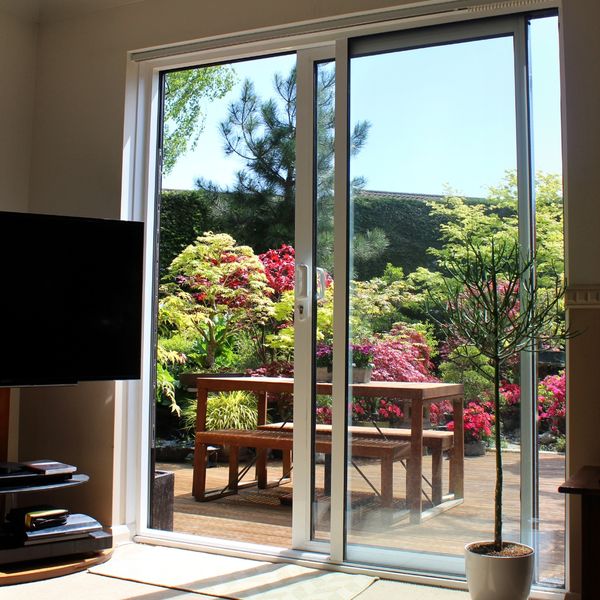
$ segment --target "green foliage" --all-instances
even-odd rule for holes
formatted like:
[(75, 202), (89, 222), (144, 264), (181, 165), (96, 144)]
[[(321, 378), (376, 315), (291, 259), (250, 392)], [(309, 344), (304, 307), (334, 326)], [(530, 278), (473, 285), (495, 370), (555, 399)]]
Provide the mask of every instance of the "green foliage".
[(427, 254), (430, 248), (439, 249), (441, 245), (439, 233), (444, 217), (434, 212), (431, 205), (417, 199), (370, 196), (365, 192), (357, 191), (354, 200), (354, 230), (363, 235), (368, 231), (380, 228), (388, 242), (385, 252), (378, 256), (366, 257), (360, 263), (357, 259), (355, 277), (364, 280), (381, 275), (381, 269), (387, 262), (400, 267), (408, 274), (419, 267), (426, 267), (432, 269), (436, 266), (434, 257)]
[[(207, 403), (206, 430), (211, 431), (225, 429), (256, 429), (258, 409), (256, 396), (252, 393), (241, 391), (233, 391), (209, 395)], [(189, 430), (193, 430), (195, 426), (197, 401), (193, 401), (183, 410), (183, 417), (184, 427)]]
[(166, 338), (178, 335), (188, 341), (193, 342), (198, 361), (205, 368), (212, 369), (219, 355), (229, 351), (238, 328), (250, 328), (264, 324), (273, 313), (273, 304), (269, 297), (271, 293), (262, 264), (249, 247), (236, 245), (235, 240), (226, 234), (214, 234), (209, 232), (184, 249), (171, 263), (160, 289), (158, 330), (161, 337)]
[(160, 205), (160, 233), (159, 270), (161, 279), (174, 258), (186, 247), (205, 231), (219, 231), (214, 216), (214, 201), (203, 192), (198, 190), (188, 191), (168, 191), (161, 192)]
[(164, 117), (163, 146), (163, 174), (168, 174), (172, 169), (180, 156), (190, 150), (194, 149), (204, 126), (205, 108), (210, 102), (223, 97), (232, 87), (235, 82), (235, 76), (232, 66), (213, 66), (174, 71), (167, 73), (164, 78)]
[(442, 363), (439, 368), (441, 378), (444, 382), (453, 383), (461, 383), (464, 385), (465, 401), (480, 401), (484, 398), (490, 398), (493, 388), (493, 369), (486, 358), (475, 347), (465, 346), (458, 352), (454, 351), (449, 354), (448, 360)]

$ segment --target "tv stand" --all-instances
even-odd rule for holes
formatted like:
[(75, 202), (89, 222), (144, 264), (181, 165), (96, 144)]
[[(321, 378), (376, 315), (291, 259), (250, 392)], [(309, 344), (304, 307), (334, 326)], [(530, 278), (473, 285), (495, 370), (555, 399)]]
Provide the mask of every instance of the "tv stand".
[[(28, 582), (60, 576), (85, 570), (92, 566), (107, 561), (111, 554), (112, 535), (103, 531), (91, 532), (86, 538), (57, 541), (26, 546), (8, 538), (0, 539), (0, 586)], [(90, 478), (84, 474), (73, 474), (72, 478), (62, 481), (37, 482), (33, 485), (17, 485), (0, 487), (0, 519), (4, 518), (4, 499), (17, 494), (38, 493), (52, 489), (72, 487), (86, 483)], [(8, 427), (2, 426), (8, 422), (9, 389), (0, 388), (0, 462), (5, 462), (7, 457)]]

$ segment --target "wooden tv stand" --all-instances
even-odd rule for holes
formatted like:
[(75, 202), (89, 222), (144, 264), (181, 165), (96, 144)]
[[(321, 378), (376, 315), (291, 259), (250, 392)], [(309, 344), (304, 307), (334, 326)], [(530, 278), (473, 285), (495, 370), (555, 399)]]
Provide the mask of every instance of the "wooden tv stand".
[[(92, 566), (106, 561), (111, 556), (112, 535), (103, 531), (90, 533), (86, 538), (58, 541), (28, 546), (0, 543), (0, 586), (35, 581), (69, 574), (88, 569)], [(37, 493), (52, 489), (77, 486), (87, 482), (90, 478), (84, 474), (74, 474), (72, 478), (62, 482), (16, 487), (0, 487), (0, 506), (2, 510), (0, 518), (4, 518), (4, 498), (14, 494)], [(0, 462), (6, 462), (8, 451), (8, 430), (10, 389), (0, 387)]]

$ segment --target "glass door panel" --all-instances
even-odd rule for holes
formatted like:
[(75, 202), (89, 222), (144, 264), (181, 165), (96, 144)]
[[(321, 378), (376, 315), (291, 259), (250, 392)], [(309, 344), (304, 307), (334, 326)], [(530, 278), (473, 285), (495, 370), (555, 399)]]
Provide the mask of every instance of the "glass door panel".
[[(492, 424), (492, 389), (484, 361), (474, 366), (459, 358), (465, 352), (478, 352), (466, 340), (446, 339), (427, 298), (441, 288), (447, 259), (465, 255), (467, 233), (478, 246), (492, 239), (518, 239), (517, 196), (505, 193), (507, 182), (517, 175), (514, 36), (500, 29), (501, 35), (472, 39), (450, 27), (448, 36), (427, 32), (421, 44), (415, 34), (364, 38), (350, 43), (349, 86), (349, 195), (348, 388), (346, 490), (347, 558), (448, 573), (461, 573), (463, 548), (467, 542), (491, 537), (493, 529), (494, 459), (489, 450)], [(504, 532), (507, 538), (520, 538), (520, 456), (518, 444), (510, 442), (504, 454), (506, 467)], [(520, 372), (518, 359), (506, 373), (507, 383), (519, 382)]]

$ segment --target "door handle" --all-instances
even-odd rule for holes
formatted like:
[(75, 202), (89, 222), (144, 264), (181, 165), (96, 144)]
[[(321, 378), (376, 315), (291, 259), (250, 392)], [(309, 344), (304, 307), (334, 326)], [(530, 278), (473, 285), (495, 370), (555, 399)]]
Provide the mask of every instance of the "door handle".
[(304, 321), (307, 317), (309, 312), (310, 292), (311, 285), (310, 278), (310, 267), (305, 264), (298, 264), (296, 267), (296, 304), (295, 308), (296, 318), (300, 321)]

